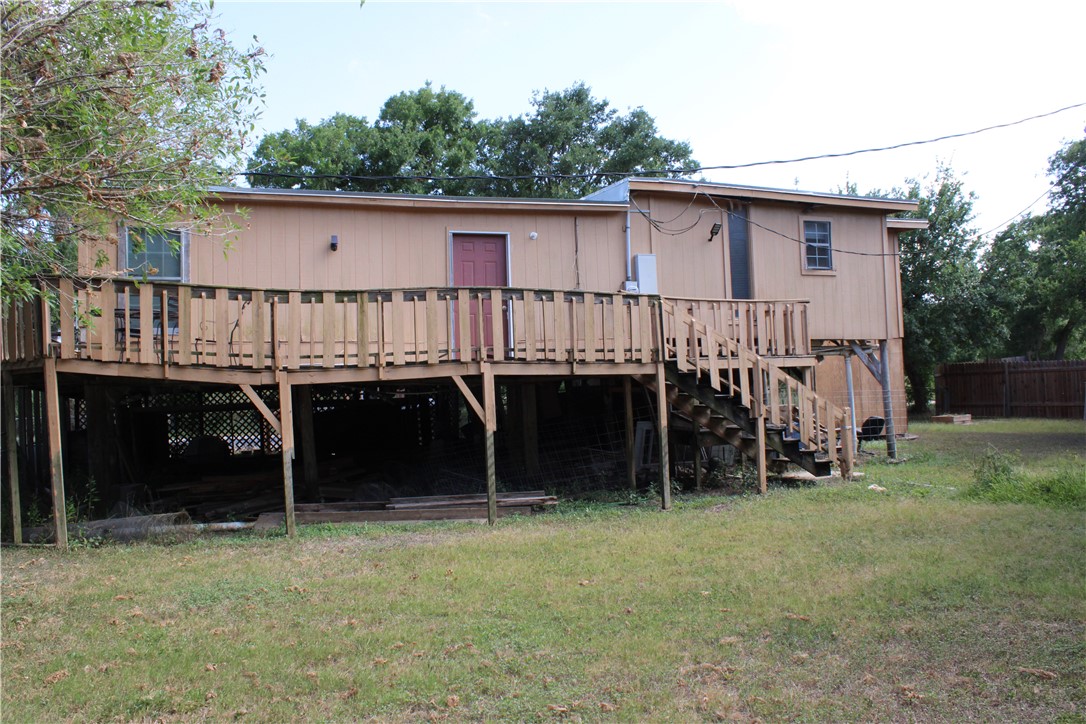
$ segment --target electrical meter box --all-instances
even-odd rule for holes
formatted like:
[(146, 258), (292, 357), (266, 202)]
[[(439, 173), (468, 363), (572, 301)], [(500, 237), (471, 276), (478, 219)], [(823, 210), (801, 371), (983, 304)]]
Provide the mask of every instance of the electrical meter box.
[(633, 267), (634, 277), (638, 284), (640, 294), (655, 295), (659, 294), (659, 290), (657, 276), (657, 262), (656, 255), (652, 254), (639, 254), (633, 256)]

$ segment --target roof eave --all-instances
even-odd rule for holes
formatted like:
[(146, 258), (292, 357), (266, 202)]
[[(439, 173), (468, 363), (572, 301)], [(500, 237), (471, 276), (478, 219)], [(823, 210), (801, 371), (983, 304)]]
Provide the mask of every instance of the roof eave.
[(711, 195), (743, 200), (757, 200), (807, 204), (813, 206), (836, 206), (877, 210), (888, 213), (917, 210), (918, 201), (906, 199), (890, 199), (805, 191), (792, 191), (780, 189), (675, 179), (630, 178), (630, 189), (636, 191), (660, 191), (668, 193), (692, 193), (699, 192)]

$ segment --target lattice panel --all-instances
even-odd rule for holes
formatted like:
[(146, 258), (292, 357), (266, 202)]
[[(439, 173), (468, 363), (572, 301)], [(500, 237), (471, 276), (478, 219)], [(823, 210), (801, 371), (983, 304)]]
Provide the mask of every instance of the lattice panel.
[[(281, 439), (243, 393), (236, 389), (205, 391), (177, 391), (161, 394), (132, 396), (125, 402), (131, 407), (166, 410), (168, 421), (170, 457), (182, 458), (190, 447), (202, 438), (215, 438), (225, 442), (231, 455), (244, 454), (273, 454), (281, 451)], [(278, 410), (278, 391), (270, 389), (257, 392), (272, 410)]]

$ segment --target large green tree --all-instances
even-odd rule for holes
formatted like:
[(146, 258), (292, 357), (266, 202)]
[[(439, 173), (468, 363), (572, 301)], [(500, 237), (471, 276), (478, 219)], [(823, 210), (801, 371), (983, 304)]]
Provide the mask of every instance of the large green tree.
[(595, 99), (586, 85), (578, 84), (566, 90), (535, 94), (531, 113), (503, 119), (477, 120), (472, 101), (454, 91), (427, 87), (390, 97), (372, 126), (365, 119), (341, 114), (314, 125), (299, 120), (295, 128), (268, 135), (258, 146), (249, 165), (251, 183), (260, 186), (469, 195), (531, 196), (564, 198), (581, 196), (628, 173), (665, 168), (693, 169), (697, 166), (688, 144), (660, 137), (653, 118), (640, 107), (624, 115), (611, 108), (606, 100)]
[(1052, 182), (1049, 212), (1038, 216), (1029, 216), (1012, 224), (995, 238), (983, 258), (983, 283), (993, 323), (988, 351), (991, 356), (1023, 356), (1058, 359), (1086, 352), (1086, 198), (1086, 138), (1067, 144), (1050, 159), (1049, 172)]
[(124, 218), (152, 231), (188, 225), (209, 228), (217, 211), (203, 202), (207, 186), (228, 181), (239, 164), (260, 105), (261, 48), (239, 50), (213, 25), (209, 7), (201, 3), (135, 0), (6, 0), (0, 4), (0, 145), (0, 215), (2, 219), (2, 286), (4, 298), (31, 295), (37, 276), (56, 272), (73, 273), (74, 247), (85, 243), (116, 242), (116, 221)]
[(473, 191), (469, 181), (451, 181), (438, 184), (428, 179), (435, 177), (465, 176), (478, 173), (478, 143), (482, 128), (476, 126), (473, 103), (461, 94), (442, 88), (436, 92), (429, 84), (415, 91), (403, 92), (388, 99), (372, 127), (365, 118), (340, 113), (316, 125), (299, 120), (294, 128), (265, 136), (258, 145), (248, 166), (252, 185), (270, 187), (383, 192), (464, 194)]
[(948, 166), (940, 165), (933, 180), (923, 186), (919, 181), (910, 181), (907, 196), (920, 202), (915, 217), (929, 220), (929, 228), (901, 235), (900, 251), (904, 325), (904, 370), (910, 389), (910, 409), (915, 412), (926, 412), (931, 395), (935, 367), (938, 363), (972, 359), (977, 343), (985, 334), (985, 309), (977, 257), (980, 242), (977, 230), (972, 226), (974, 194), (964, 191), (963, 184)]

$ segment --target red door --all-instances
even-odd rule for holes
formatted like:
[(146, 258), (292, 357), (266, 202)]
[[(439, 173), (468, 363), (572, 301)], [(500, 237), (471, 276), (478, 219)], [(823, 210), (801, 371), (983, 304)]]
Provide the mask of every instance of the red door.
[[(494, 288), (508, 286), (506, 247), (506, 236), (502, 234), (454, 234), (452, 239), (453, 283), (456, 287)], [(483, 322), (484, 344), (488, 347), (493, 347), (492, 304), (490, 300), (483, 300)], [(479, 347), (478, 330), (478, 303), (473, 303), (469, 309), (473, 349)], [(502, 351), (493, 355), (499, 359), (505, 355)], [(506, 323), (506, 337), (509, 329)]]

